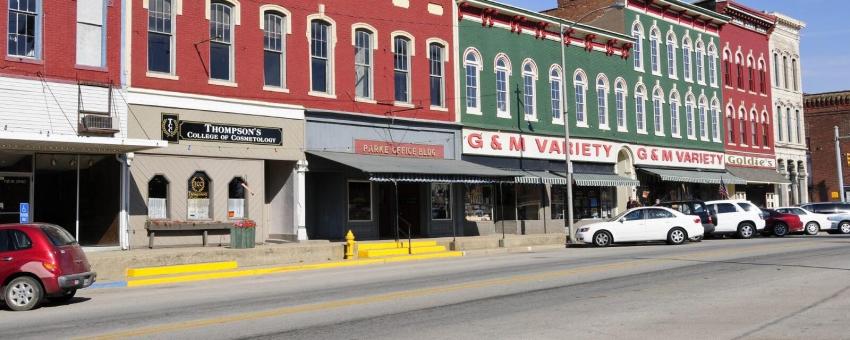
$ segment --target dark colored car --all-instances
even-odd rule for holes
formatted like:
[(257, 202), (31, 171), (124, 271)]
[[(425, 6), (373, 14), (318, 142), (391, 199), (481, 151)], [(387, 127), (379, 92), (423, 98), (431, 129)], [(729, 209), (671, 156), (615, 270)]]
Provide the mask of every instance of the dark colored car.
[(792, 233), (800, 233), (804, 232), (804, 227), (800, 217), (794, 214), (782, 213), (769, 209), (763, 209), (763, 213), (765, 214), (765, 227), (761, 234), (782, 237)]
[(691, 215), (700, 217), (704, 230), (704, 235), (709, 235), (714, 232), (717, 220), (717, 214), (709, 209), (707, 209), (705, 203), (699, 200), (683, 200), (679, 201), (664, 201), (655, 205), (667, 207), (687, 215)]
[(77, 290), (90, 286), (96, 280), (96, 273), (91, 271), (89, 263), (82, 249), (74, 238), (63, 228), (48, 224), (1, 224), (0, 229), (0, 291), (2, 291), (2, 299), (11, 310), (22, 311), (33, 309), (45, 299), (56, 302), (68, 301), (74, 296)]

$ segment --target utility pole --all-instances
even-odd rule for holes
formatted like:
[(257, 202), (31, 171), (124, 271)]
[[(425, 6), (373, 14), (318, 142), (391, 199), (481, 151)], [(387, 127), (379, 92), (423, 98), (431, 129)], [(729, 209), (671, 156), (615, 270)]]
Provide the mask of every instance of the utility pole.
[(840, 202), (845, 202), (846, 198), (845, 197), (844, 187), (843, 168), (841, 156), (840, 143), (840, 139), (845, 138), (850, 138), (850, 136), (841, 137), (839, 133), (839, 127), (834, 125), (834, 131), (835, 151), (837, 171), (838, 183), (838, 189)]

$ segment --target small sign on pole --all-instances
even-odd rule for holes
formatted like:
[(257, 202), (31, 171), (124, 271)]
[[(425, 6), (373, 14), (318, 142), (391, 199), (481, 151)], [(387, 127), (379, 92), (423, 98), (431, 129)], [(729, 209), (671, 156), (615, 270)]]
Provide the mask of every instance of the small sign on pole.
[(29, 203), (20, 203), (19, 212), (19, 217), (20, 215), (19, 222), (20, 224), (30, 223), (30, 214)]

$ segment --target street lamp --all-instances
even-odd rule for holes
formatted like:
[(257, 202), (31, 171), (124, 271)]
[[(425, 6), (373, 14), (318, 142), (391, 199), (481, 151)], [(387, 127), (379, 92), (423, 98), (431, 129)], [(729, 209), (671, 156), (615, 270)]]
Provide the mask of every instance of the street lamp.
[(572, 185), (573, 180), (572, 175), (573, 171), (570, 156), (570, 142), (569, 121), (566, 116), (567, 112), (566, 107), (567, 98), (566, 77), (566, 59), (565, 50), (566, 46), (564, 42), (565, 32), (570, 30), (576, 25), (594, 13), (610, 9), (623, 9), (626, 7), (625, 0), (616, 0), (613, 4), (592, 10), (586, 13), (581, 17), (571, 23), (565, 28), (563, 23), (559, 23), (561, 46), (561, 68), (564, 73), (562, 80), (562, 91), (564, 99), (561, 102), (561, 113), (564, 124), (565, 148), (565, 163), (567, 183), (567, 198), (565, 199), (567, 204), (567, 215), (566, 217), (569, 230), (570, 243), (576, 243), (574, 223), (573, 222), (573, 207), (572, 202), (573, 198)]

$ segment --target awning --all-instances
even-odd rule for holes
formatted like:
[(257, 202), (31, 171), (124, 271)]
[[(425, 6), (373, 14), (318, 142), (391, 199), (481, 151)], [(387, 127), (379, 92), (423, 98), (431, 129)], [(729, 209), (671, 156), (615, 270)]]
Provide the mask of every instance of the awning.
[(574, 173), (573, 178), (577, 186), (606, 186), (604, 187), (613, 186), (640, 186), (640, 181), (632, 179), (614, 174), (596, 174)]
[(547, 184), (564, 185), (568, 183), (566, 178), (547, 171), (536, 171), (520, 170), (518, 171), (514, 171), (516, 174), (515, 182), (525, 184)]
[(461, 160), (408, 158), (321, 151), (307, 151), (308, 154), (350, 167), (367, 174), (371, 181), (384, 182), (398, 181), (403, 182), (441, 182), (464, 183), (487, 183), (503, 181), (513, 181), (514, 173)]
[(641, 167), (639, 169), (657, 176), (663, 181), (692, 183), (709, 184), (720, 184), (721, 182), (725, 184), (747, 184), (746, 180), (735, 176), (725, 171), (708, 171), (692, 170), (672, 169), (650, 168)]
[(118, 154), (167, 147), (167, 141), (155, 140), (109, 137), (54, 134), (50, 135), (34, 133), (25, 133), (2, 131), (0, 135), (0, 149), (7, 150), (22, 150), (40, 152), (79, 153), (112, 154)]
[(762, 184), (789, 184), (790, 181), (773, 169), (740, 168), (736, 167), (730, 167), (726, 169), (735, 176), (744, 179), (747, 183)]

